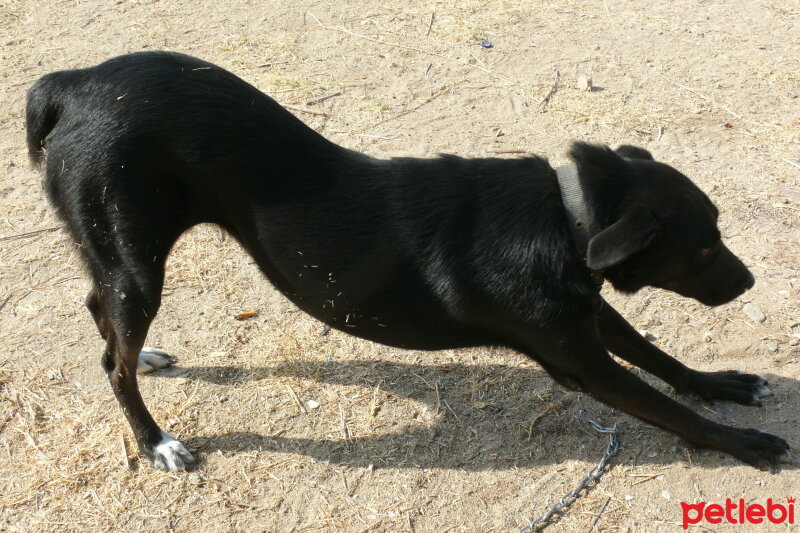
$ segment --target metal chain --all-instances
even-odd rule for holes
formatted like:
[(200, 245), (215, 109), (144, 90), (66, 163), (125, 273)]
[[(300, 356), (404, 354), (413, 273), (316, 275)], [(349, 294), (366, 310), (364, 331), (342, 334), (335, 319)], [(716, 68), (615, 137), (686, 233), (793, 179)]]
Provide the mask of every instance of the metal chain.
[(606, 472), (606, 468), (610, 459), (618, 454), (619, 448), (616, 426), (612, 428), (604, 427), (589, 418), (588, 423), (597, 431), (609, 435), (609, 442), (606, 450), (599, 461), (576, 487), (561, 498), (558, 503), (554, 504), (540, 517), (532, 519), (529, 524), (521, 529), (519, 533), (529, 533), (541, 531), (552, 524), (555, 515), (565, 510), (577, 500), (583, 490), (592, 488)]

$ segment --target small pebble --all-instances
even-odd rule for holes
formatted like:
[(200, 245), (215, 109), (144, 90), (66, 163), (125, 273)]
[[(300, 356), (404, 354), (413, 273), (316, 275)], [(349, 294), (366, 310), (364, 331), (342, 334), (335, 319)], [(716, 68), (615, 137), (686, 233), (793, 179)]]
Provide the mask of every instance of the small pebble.
[(777, 352), (778, 350), (778, 345), (773, 343), (767, 343), (766, 345), (767, 349), (771, 352)]
[(488, 40), (482, 40), (480, 43), (480, 45), (484, 48), (492, 48), (493, 46), (493, 44)]
[(634, 497), (631, 495), (625, 495), (624, 497), (626, 501), (631, 501)]
[(317, 409), (320, 407), (320, 403), (314, 400), (308, 400), (307, 403), (307, 407), (311, 409)]
[(713, 339), (711, 333), (709, 332), (705, 332), (703, 336), (703, 340), (706, 342), (712, 342)]
[(582, 91), (591, 92), (593, 89), (593, 83), (591, 78), (586, 76), (582, 76), (578, 78), (576, 87)]
[(758, 306), (751, 302), (743, 305), (742, 311), (752, 320), (758, 323), (763, 323), (766, 319), (765, 315)]
[(671, 499), (671, 494), (667, 491), (666, 490), (661, 492), (661, 496), (666, 499), (669, 500)]

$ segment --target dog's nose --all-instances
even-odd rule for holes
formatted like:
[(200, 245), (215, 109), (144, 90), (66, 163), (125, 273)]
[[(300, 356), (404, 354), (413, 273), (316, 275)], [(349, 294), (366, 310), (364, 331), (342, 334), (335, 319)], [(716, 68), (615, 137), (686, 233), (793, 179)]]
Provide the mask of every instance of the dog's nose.
[(750, 289), (754, 286), (755, 282), (755, 279), (752, 273), (748, 271), (744, 280), (742, 284), (742, 292), (746, 291)]

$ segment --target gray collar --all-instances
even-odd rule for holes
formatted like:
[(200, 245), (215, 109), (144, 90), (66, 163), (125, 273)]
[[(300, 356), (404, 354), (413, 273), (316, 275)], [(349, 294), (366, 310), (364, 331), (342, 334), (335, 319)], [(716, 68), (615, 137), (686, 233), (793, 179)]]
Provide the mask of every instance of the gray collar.
[[(555, 169), (563, 202), (569, 223), (570, 230), (584, 262), (587, 258), (589, 240), (599, 232), (585, 199), (577, 166), (573, 164), (559, 167)], [(603, 272), (591, 270), (593, 281), (598, 288), (603, 285)]]

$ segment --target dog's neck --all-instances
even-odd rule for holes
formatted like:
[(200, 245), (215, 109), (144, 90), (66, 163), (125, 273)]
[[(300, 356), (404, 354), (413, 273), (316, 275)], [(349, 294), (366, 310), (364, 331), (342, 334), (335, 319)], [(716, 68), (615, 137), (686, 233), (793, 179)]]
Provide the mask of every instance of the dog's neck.
[[(569, 227), (582, 258), (586, 261), (589, 243), (592, 237), (600, 231), (586, 201), (577, 166), (573, 164), (555, 168), (563, 202), (569, 223)], [(604, 280), (603, 273), (599, 271), (591, 270), (592, 280), (599, 289), (602, 285)]]

